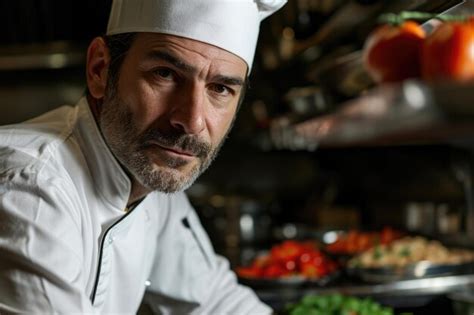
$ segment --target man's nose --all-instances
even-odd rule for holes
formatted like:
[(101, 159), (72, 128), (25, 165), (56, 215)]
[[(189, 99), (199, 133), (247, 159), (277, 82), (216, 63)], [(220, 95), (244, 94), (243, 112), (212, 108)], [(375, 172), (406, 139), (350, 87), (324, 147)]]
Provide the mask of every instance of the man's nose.
[(183, 131), (188, 134), (199, 134), (205, 127), (205, 116), (206, 112), (205, 101), (205, 91), (203, 87), (197, 86), (193, 86), (182, 90), (177, 96), (177, 101), (174, 105), (170, 118), (171, 125), (175, 128)]

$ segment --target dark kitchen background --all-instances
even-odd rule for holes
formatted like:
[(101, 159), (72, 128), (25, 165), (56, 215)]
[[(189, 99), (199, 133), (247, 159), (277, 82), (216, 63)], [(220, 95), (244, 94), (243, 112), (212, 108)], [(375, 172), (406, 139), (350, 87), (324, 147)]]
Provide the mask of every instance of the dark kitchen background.
[[(469, 108), (472, 97), (468, 91), (453, 92), (451, 87), (432, 88), (415, 81), (381, 88), (374, 85), (362, 66), (361, 51), (365, 39), (381, 13), (414, 10), (441, 13), (451, 9), (470, 13), (474, 7), (470, 1), (402, 0), (385, 1), (327, 0), (290, 0), (284, 9), (262, 23), (260, 38), (246, 99), (228, 140), (214, 164), (188, 191), (217, 252), (228, 257), (233, 267), (243, 264), (257, 252), (285, 239), (297, 237), (306, 231), (348, 230), (377, 230), (386, 226), (439, 239), (448, 244), (469, 247), (474, 245), (472, 168), (473, 112)], [(110, 1), (0, 0), (0, 125), (19, 122), (64, 104), (74, 104), (85, 91), (84, 65), (88, 41), (105, 31)], [(415, 292), (412, 307), (421, 313), (440, 314), (429, 310), (436, 308), (447, 314), (453, 311), (446, 296), (450, 288), (433, 295), (423, 291)], [(286, 301), (294, 300), (308, 291), (296, 290), (288, 295), (276, 287), (257, 292), (269, 303), (279, 308)], [(369, 106), (373, 98), (394, 106), (374, 114)], [(360, 110), (361, 115), (350, 114), (342, 117), (338, 114), (348, 105)], [(416, 108), (421, 94), (426, 111), (406, 112), (407, 108)], [(398, 308), (400, 300), (395, 298), (385, 302)], [(457, 111), (443, 110), (452, 103)]]

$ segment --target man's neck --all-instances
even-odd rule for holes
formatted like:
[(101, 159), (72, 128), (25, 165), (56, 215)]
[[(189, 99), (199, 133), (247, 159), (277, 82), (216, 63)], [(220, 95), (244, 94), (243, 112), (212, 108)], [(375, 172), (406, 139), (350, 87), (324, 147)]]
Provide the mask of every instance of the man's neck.
[(133, 179), (130, 181), (132, 182), (131, 191), (127, 205), (133, 204), (135, 202), (141, 199), (142, 199), (151, 192), (148, 188), (146, 188), (135, 180)]
[[(146, 188), (135, 180), (131, 174), (124, 168), (120, 162), (119, 163), (129, 178), (131, 182), (131, 190), (129, 198), (127, 204), (128, 206), (139, 200), (144, 198), (147, 194), (151, 192), (150, 190)], [(99, 122), (100, 118), (101, 108), (101, 101), (92, 97), (92, 96), (88, 95), (87, 97), (88, 103), (97, 125), (100, 126)]]
[(95, 98), (90, 95), (87, 95), (87, 101), (89, 105), (91, 111), (94, 117), (97, 124), (98, 126), (99, 124), (99, 120), (101, 111), (100, 110), (100, 104), (98, 103), (102, 103), (97, 99)]

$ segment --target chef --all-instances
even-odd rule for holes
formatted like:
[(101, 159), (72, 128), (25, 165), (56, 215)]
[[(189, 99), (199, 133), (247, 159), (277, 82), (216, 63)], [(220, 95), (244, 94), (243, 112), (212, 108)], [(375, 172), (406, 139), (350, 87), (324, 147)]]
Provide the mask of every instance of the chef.
[(225, 259), (216, 255), (194, 211), (183, 192), (210, 164), (228, 134), (243, 96), (253, 60), (260, 21), (284, 5), (286, 0), (114, 0), (112, 6), (106, 35), (94, 39), (88, 47), (86, 71), (88, 93), (74, 106), (64, 106), (24, 123), (0, 128), (0, 313), (61, 314), (133, 314), (138, 310), (146, 289), (153, 293), (152, 308), (163, 314), (269, 314), (272, 310), (260, 301), (251, 290), (238, 284)]

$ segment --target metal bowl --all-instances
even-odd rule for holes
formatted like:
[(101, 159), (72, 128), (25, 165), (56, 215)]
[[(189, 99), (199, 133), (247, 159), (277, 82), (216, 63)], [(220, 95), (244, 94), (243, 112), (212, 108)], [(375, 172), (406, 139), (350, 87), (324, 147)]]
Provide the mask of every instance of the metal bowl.
[(272, 288), (302, 288), (319, 287), (323, 287), (333, 283), (340, 277), (341, 273), (340, 271), (336, 271), (328, 275), (320, 278), (308, 278), (304, 276), (297, 275), (277, 278), (253, 278), (239, 277), (239, 282), (255, 289)]
[(404, 267), (390, 267), (370, 268), (348, 267), (346, 269), (348, 275), (358, 278), (366, 282), (375, 283), (383, 283), (404, 280), (408, 280), (433, 277), (445, 276), (462, 274), (473, 273), (474, 271), (474, 262), (470, 262), (458, 264), (434, 264), (427, 261), (422, 261), (417, 263), (408, 265)]

